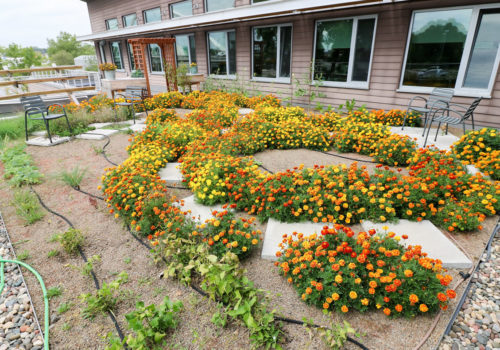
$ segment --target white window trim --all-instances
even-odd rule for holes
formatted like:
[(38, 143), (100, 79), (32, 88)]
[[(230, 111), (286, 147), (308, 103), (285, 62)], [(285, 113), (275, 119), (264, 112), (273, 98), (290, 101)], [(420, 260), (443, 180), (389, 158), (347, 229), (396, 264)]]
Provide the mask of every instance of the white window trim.
[(487, 89), (469, 88), (462, 87), (465, 78), (465, 74), (469, 63), (479, 18), (479, 14), (481, 10), (488, 9), (500, 8), (500, 3), (493, 4), (462, 6), (439, 8), (435, 9), (417, 10), (413, 11), (410, 23), (406, 44), (405, 54), (401, 71), (400, 83), (397, 92), (420, 93), (429, 94), (435, 87), (413, 86), (407, 86), (403, 85), (404, 76), (409, 48), (410, 41), (415, 14), (419, 13), (456, 10), (463, 9), (471, 9), (472, 12), (466, 39), (464, 44), (464, 48), (454, 89), (454, 96), (471, 97), (476, 97), (491, 98), (491, 93), (496, 80), (500, 61), (500, 45), (498, 49), (489, 83)]
[(122, 68), (120, 69), (116, 69), (117, 72), (125, 72), (125, 68), (122, 55), (122, 46), (120, 41), (110, 41), (109, 44), (110, 51), (112, 63), (115, 64), (114, 58), (113, 47), (113, 43), (118, 43), (118, 45), (119, 57)]
[[(264, 82), (286, 83), (291, 84), (292, 67), (293, 47), (293, 25), (290, 23), (283, 23), (285, 24), (269, 25), (255, 26), (251, 28), (251, 81)], [(273, 27), (278, 27), (277, 38), (277, 49), (276, 74), (276, 78), (262, 77), (258, 77), (254, 76), (254, 50), (254, 29), (265, 28), (270, 28)], [(291, 27), (291, 41), (290, 64), (290, 77), (280, 77), (279, 74), (281, 67), (280, 47), (281, 43), (281, 27)]]
[(163, 75), (165, 72), (164, 67), (162, 54), (160, 46), (160, 57), (161, 71), (153, 71), (152, 68), (152, 60), (151, 49), (150, 45), (152, 45), (153, 44), (148, 44), (147, 46), (148, 58), (149, 68), (149, 72), (152, 74), (159, 74)]
[(193, 8), (191, 7), (191, 15), (184, 16), (180, 16), (174, 17), (173, 15), (172, 6), (181, 3), (191, 1), (191, 5), (192, 7), (192, 0), (184, 0), (175, 2), (169, 4), (169, 15), (170, 19), (178, 18), (187, 17), (193, 16)]
[[(173, 36), (175, 37), (177, 42), (177, 37), (180, 36), (187, 36), (188, 38), (188, 58), (189, 62), (188, 66), (190, 66), (192, 62), (189, 37), (192, 36), (195, 40), (195, 33), (188, 33), (184, 34), (176, 34)], [(175, 57), (175, 61), (176, 67), (178, 66), (177, 57), (177, 47), (178, 46), (174, 45)], [(195, 44), (195, 48), (196, 50), (196, 46)]]
[[(162, 7), (158, 6), (156, 7), (155, 7), (148, 9), (142, 11), (143, 23), (146, 24), (152, 23), (161, 22), (163, 18), (161, 8)], [(159, 9), (160, 11), (160, 20), (156, 21), (147, 21), (146, 12), (152, 10), (156, 10), (154, 9)]]
[[(137, 13), (130, 13), (126, 15), (123, 15), (122, 18), (122, 24), (123, 28), (127, 28), (134, 27), (138, 25), (138, 20)], [(126, 26), (125, 19), (126, 17), (134, 15), (135, 15), (135, 19), (136, 23), (137, 24), (133, 25)]]
[[(318, 23), (323, 22), (330, 22), (351, 19), (353, 20), (353, 29), (351, 35), (351, 42), (349, 60), (347, 82), (322, 81), (321, 86), (330, 87), (362, 89), (369, 90), (372, 66), (378, 20), (378, 14), (374, 14), (372, 15), (368, 15), (349, 17), (336, 18), (332, 19), (316, 20), (315, 25), (314, 38), (312, 71), (311, 80), (312, 81), (311, 85), (317, 84), (318, 80), (314, 80), (315, 73), (314, 71), (316, 55), (317, 35), (317, 31)], [(355, 52), (356, 47), (355, 46), (359, 20), (363, 20), (364, 19), (375, 19), (369, 63), (367, 81), (352, 81), (352, 74)]]
[(208, 6), (207, 1), (209, 0), (204, 0), (204, 7), (205, 13), (209, 13), (209, 12), (213, 13), (216, 12), (220, 12), (225, 11), (229, 9), (234, 9), (236, 6), (235, 1), (237, 0), (233, 0), (233, 5), (232, 7), (228, 7), (223, 9), (211, 11), (208, 10)]
[[(206, 36), (207, 44), (207, 48), (208, 70), (208, 76), (212, 78), (223, 79), (229, 79), (233, 80), (236, 79), (237, 72), (236, 70), (236, 74), (229, 74), (230, 69), (229, 60), (230, 62), (229, 53), (229, 37), (227, 33), (231, 32), (235, 32), (235, 37), (236, 39), (236, 30), (234, 29), (229, 29), (227, 30), (220, 30), (207, 32)], [(219, 33), (222, 32), (226, 33), (226, 68), (227, 74), (225, 75), (220, 75), (210, 74), (210, 54), (209, 50), (210, 48), (209, 35), (212, 33)]]

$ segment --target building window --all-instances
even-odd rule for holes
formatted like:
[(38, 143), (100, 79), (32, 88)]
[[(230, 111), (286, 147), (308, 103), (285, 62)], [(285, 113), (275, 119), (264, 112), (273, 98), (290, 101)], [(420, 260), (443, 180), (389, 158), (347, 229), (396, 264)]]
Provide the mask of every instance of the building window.
[(192, 5), (192, 1), (190, 0), (189, 1), (185, 1), (174, 3), (170, 5), (170, 17), (173, 18), (189, 16), (193, 16)]
[(253, 53), (253, 77), (259, 80), (279, 80), (290, 81), (291, 61), (292, 33), (292, 27), (289, 25), (279, 25), (281, 26), (263, 27), (259, 27), (253, 28), (252, 55)]
[(121, 46), (120, 42), (111, 42), (110, 45), (112, 60), (115, 65), (116, 65), (118, 70), (122, 70), (123, 68), (123, 62), (121, 52)]
[(131, 72), (132, 71), (136, 70), (135, 60), (134, 59), (132, 47), (130, 43), (127, 43), (128, 56), (130, 65)]
[(252, 2), (253, 4), (263, 2), (270, 1), (268, 0), (252, 0)]
[(102, 41), (100, 42), (99, 43), (99, 50), (101, 61), (101, 63), (106, 63), (107, 61), (107, 59), (105, 53), (105, 43), (106, 42)]
[(156, 7), (158, 8), (155, 8), (143, 11), (143, 17), (144, 23), (149, 23), (161, 21), (161, 11), (160, 7)]
[(134, 13), (122, 17), (123, 27), (126, 28), (124, 27), (136, 26), (137, 24), (137, 15)]
[(150, 63), (150, 68), (151, 72), (163, 72), (163, 60), (162, 58), (160, 46), (156, 44), (149, 44), (148, 47)]
[(118, 20), (115, 18), (111, 18), (113, 19), (109, 19), (105, 20), (106, 28), (108, 30), (113, 30), (118, 29)]
[(195, 43), (195, 39), (193, 34), (188, 35), (175, 35), (176, 42), (175, 46), (176, 56), (176, 62), (177, 66), (182, 64), (191, 65), (192, 63), (196, 63)]
[(234, 4), (235, 0), (205, 0), (205, 6), (206, 12), (209, 12), (222, 10), (235, 7), (234, 6)]
[(314, 79), (323, 81), (325, 86), (331, 86), (361, 88), (368, 88), (368, 84), (376, 25), (376, 17), (371, 16), (367, 17), (358, 17), (338, 20), (320, 21), (316, 23), (316, 33), (314, 59)]
[(495, 80), (500, 58), (500, 24), (500, 8), (494, 8), (495, 4), (478, 6), (428, 11), (415, 11), (413, 14), (401, 83), (401, 91), (417, 91), (426, 92), (435, 87), (446, 87), (455, 89), (455, 94), (469, 96), (484, 96), (490, 94)]
[(217, 32), (208, 32), (208, 39), (209, 63), (209, 74), (216, 75), (224, 75), (228, 76), (236, 74), (236, 40), (235, 31), (219, 31)]

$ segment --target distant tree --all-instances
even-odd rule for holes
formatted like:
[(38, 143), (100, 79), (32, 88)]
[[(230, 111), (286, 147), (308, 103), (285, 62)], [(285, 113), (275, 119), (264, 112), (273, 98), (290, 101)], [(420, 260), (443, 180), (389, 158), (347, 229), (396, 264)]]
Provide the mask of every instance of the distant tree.
[(82, 44), (81, 42), (77, 41), (76, 36), (66, 32), (60, 32), (56, 39), (48, 39), (48, 47), (47, 52), (51, 61), (57, 64), (54, 57), (60, 59), (64, 56), (61, 54), (55, 56), (58, 53), (63, 51), (70, 54), (72, 58), (82, 55), (95, 55), (95, 50), (93, 46), (88, 44)]
[(68, 52), (63, 50), (61, 50), (52, 55), (51, 60), (54, 63), (59, 66), (64, 65), (73, 65), (74, 63), (74, 59), (72, 55)]
[(9, 63), (9, 69), (19, 69), (28, 68), (32, 66), (40, 66), (42, 63), (42, 56), (39, 52), (35, 51), (33, 47), (23, 47), (17, 44), (13, 43), (3, 50), (3, 55), (14, 59)]

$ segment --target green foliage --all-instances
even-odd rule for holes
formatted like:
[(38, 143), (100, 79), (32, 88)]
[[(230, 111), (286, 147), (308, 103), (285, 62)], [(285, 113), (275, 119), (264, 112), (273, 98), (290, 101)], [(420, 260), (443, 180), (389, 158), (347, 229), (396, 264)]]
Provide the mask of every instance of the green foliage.
[(66, 313), (68, 311), (72, 308), (73, 304), (70, 302), (63, 302), (65, 303), (61, 303), (57, 309), (57, 313), (60, 314)]
[(69, 254), (73, 254), (77, 253), (79, 247), (83, 245), (85, 238), (81, 232), (81, 231), (73, 228), (69, 228), (66, 232), (55, 236), (55, 240), (59, 242), (65, 251)]
[[(313, 64), (311, 61), (308, 72), (305, 75), (303, 80), (296, 78), (292, 73), (292, 81), (294, 80), (295, 87), (294, 94), (297, 97), (307, 97), (308, 101), (308, 107), (311, 107), (318, 98), (323, 98), (327, 95), (319, 90), (323, 83), (324, 80), (321, 74), (317, 75), (312, 79), (313, 68)], [(315, 108), (317, 110), (322, 110), (323, 108), (321, 103), (317, 102)]]
[(323, 327), (315, 329), (315, 330), (321, 338), (328, 349), (335, 350), (339, 350), (343, 348), (346, 342), (349, 335), (352, 335), (358, 337), (360, 336), (350, 324), (346, 320), (342, 325), (336, 323), (332, 321), (329, 328), (323, 328)]
[[(20, 116), (20, 117), (16, 118), (0, 120), (0, 138), (3, 139), (7, 137), (14, 140), (19, 138), (24, 137), (25, 134), (24, 117)], [(28, 120), (28, 134), (38, 130), (42, 130), (44, 127), (41, 121), (35, 120)]]
[(84, 177), (87, 170), (86, 168), (80, 168), (77, 164), (77, 166), (70, 170), (66, 170), (62, 171), (59, 175), (59, 179), (68, 185), (74, 188), (79, 188), (80, 184)]
[(25, 261), (31, 258), (30, 252), (27, 250), (23, 250), (21, 253), (17, 254), (17, 260), (21, 261)]
[(125, 272), (121, 272), (116, 280), (109, 283), (103, 283), (100, 289), (93, 293), (88, 293), (80, 295), (81, 301), (87, 305), (82, 309), (83, 318), (92, 319), (99, 314), (114, 310), (119, 301), (123, 299), (124, 291), (120, 291), (120, 286), (128, 281), (128, 274)]
[(136, 304), (136, 309), (130, 313), (125, 315), (129, 329), (134, 333), (128, 335), (121, 344), (118, 340), (108, 334), (108, 339), (110, 339), (110, 346), (106, 349), (121, 349), (121, 347), (115, 347), (125, 345), (132, 350), (150, 350), (163, 349), (168, 343), (166, 337), (169, 330), (177, 327), (179, 321), (178, 314), (183, 306), (182, 301), (172, 302), (167, 295), (163, 301), (164, 302), (157, 307), (154, 303), (146, 307), (142, 301)]
[(54, 250), (49, 251), (47, 255), (50, 258), (58, 256), (61, 253), (56, 249), (52, 249)]
[(40, 53), (36, 51), (33, 47), (23, 47), (15, 43), (11, 43), (8, 47), (3, 50), (3, 54), (8, 57), (15, 59), (9, 62), (9, 69), (18, 69), (29, 68), (32, 66), (41, 66), (42, 62), (42, 57)]
[(21, 144), (19, 145), (4, 149), (0, 153), (0, 159), (4, 164), (5, 169), (4, 172), (4, 178), (9, 179), (9, 183), (13, 186), (18, 187), (25, 185), (41, 183), (42, 175), (34, 164), (32, 157), (25, 152), (25, 146)]
[(184, 93), (191, 90), (191, 78), (188, 74), (189, 70), (188, 66), (186, 64), (182, 64), (177, 67), (176, 71), (177, 77), (177, 81), (178, 87), (180, 87)]
[(95, 263), (97, 263), (101, 261), (101, 259), (100, 255), (93, 255), (83, 266), (81, 270), (81, 273), (85, 276), (90, 276), (93, 269)]
[(23, 219), (25, 223), (29, 225), (41, 219), (45, 216), (45, 213), (41, 207), (38, 200), (34, 194), (28, 191), (24, 190), (17, 190), (14, 194), (14, 198), (11, 204), (15, 207), (17, 215)]
[(76, 35), (71, 34), (67, 32), (61, 31), (58, 36), (54, 39), (47, 39), (48, 47), (47, 52), (50, 58), (54, 63), (54, 55), (59, 52), (64, 51), (70, 54), (72, 58), (82, 55), (95, 55), (95, 50), (93, 46), (89, 44), (83, 44), (77, 40)]
[(61, 296), (63, 291), (62, 288), (63, 287), (57, 286), (55, 287), (49, 288), (47, 291), (47, 296), (49, 300), (53, 298)]
[(64, 50), (62, 50), (55, 53), (51, 56), (51, 61), (57, 65), (57, 66), (72, 65), (74, 64), (74, 57), (68, 52)]

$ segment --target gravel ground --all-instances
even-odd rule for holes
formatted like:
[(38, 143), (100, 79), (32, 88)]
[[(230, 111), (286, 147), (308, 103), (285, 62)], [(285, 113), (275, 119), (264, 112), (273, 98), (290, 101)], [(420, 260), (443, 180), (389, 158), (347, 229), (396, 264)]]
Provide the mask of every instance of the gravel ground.
[[(0, 350), (13, 349), (27, 349), (38, 350), (43, 348), (43, 341), (38, 324), (33, 313), (33, 309), (30, 296), (28, 293), (27, 288), (20, 269), (16, 264), (5, 264), (5, 286), (0, 298)], [(15, 259), (13, 248), (9, 241), (7, 231), (3, 219), (0, 214), (0, 256), (4, 259)]]
[(483, 263), (480, 264), (478, 271), (474, 273), (471, 286), (466, 299), (454, 323), (448, 336), (445, 336), (439, 347), (440, 350), (449, 350), (476, 349), (485, 350), (500, 349), (500, 238), (497, 234), (492, 243), (489, 260), (486, 251), (482, 257)]

